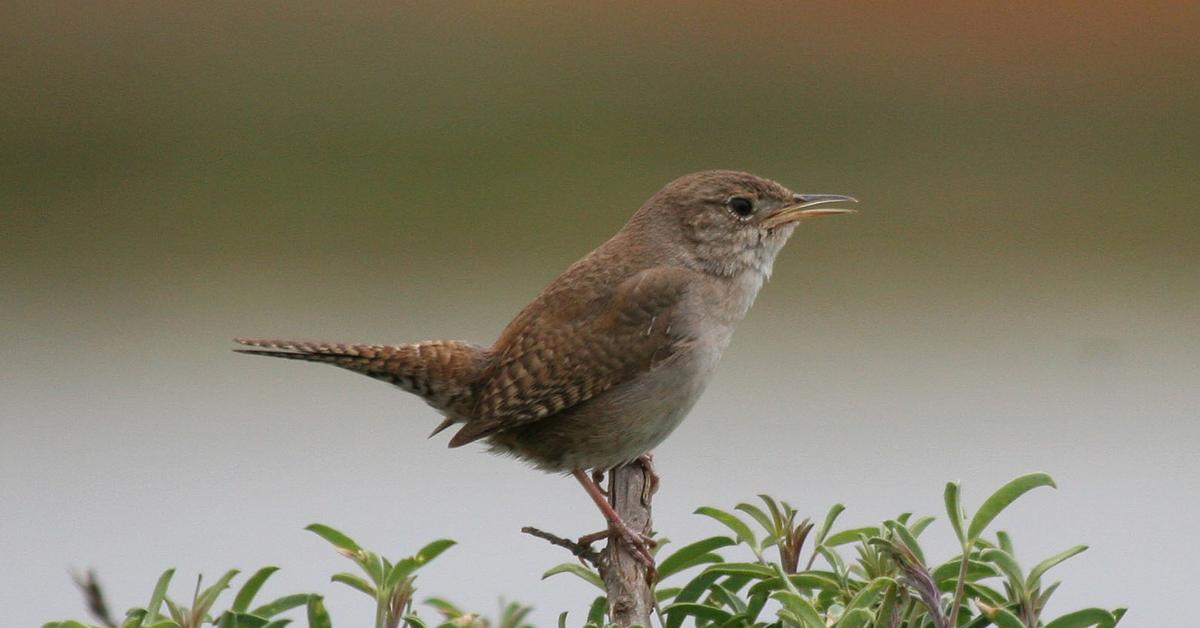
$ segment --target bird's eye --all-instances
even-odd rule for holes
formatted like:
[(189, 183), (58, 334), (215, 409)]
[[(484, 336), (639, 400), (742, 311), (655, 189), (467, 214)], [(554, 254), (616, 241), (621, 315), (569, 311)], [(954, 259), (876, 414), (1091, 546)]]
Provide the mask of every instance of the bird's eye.
[(734, 212), (738, 216), (744, 218), (748, 217), (754, 213), (754, 205), (752, 199), (738, 196), (730, 198), (727, 204), (730, 210)]

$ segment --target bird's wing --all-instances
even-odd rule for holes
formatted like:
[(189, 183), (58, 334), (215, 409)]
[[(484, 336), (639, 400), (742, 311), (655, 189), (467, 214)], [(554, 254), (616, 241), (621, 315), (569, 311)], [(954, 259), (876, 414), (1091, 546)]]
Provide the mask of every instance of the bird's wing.
[(634, 274), (599, 302), (572, 309), (573, 299), (563, 299), (562, 308), (544, 302), (537, 315), (528, 317), (502, 337), (503, 346), (494, 347), (496, 360), (482, 382), (472, 419), (451, 439), (450, 446), (456, 447), (504, 430), (550, 416), (587, 400), (646, 371), (673, 355), (682, 340), (678, 327), (672, 331), (672, 314), (695, 271), (662, 265)]

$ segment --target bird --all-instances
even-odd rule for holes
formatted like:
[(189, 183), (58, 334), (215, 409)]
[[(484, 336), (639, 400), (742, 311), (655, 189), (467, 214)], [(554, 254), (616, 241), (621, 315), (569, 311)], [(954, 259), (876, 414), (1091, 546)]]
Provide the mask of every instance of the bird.
[(830, 204), (858, 202), (847, 195), (795, 193), (774, 181), (741, 171), (709, 170), (678, 177), (653, 194), (612, 237), (561, 273), (505, 327), (489, 347), (458, 340), (435, 340), (406, 344), (350, 344), (235, 337), (241, 353), (329, 364), (380, 380), (419, 396), (444, 418), (431, 435), (456, 426), (450, 448), (482, 440), (492, 452), (512, 456), (546, 472), (574, 475), (607, 519), (608, 531), (624, 540), (637, 560), (653, 569), (649, 538), (630, 529), (610, 505), (592, 476), (642, 459), (673, 432), (703, 392), (733, 334), (771, 274), (776, 257), (802, 220), (853, 212)]

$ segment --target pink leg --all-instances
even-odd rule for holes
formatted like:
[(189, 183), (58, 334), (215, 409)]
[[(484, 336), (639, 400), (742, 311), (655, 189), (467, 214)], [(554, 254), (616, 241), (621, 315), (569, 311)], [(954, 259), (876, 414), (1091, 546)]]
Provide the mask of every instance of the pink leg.
[[(642, 535), (631, 529), (619, 516), (609, 503), (603, 492), (583, 470), (576, 470), (571, 473), (579, 482), (601, 511), (609, 523), (611, 532), (617, 534), (626, 543), (635, 559), (639, 561), (650, 570), (654, 570), (654, 561), (647, 548), (647, 544)], [(587, 535), (586, 539), (597, 535)]]

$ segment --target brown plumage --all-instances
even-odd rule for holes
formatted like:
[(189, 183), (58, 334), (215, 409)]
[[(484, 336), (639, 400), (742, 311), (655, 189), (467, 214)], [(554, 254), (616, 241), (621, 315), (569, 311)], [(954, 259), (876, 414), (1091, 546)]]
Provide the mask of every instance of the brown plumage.
[[(706, 171), (676, 179), (648, 200), (616, 235), (566, 270), (513, 319), (489, 349), (458, 341), (436, 341), (390, 346), (237, 339), (247, 353), (331, 364), (389, 382), (420, 396), (446, 417), (434, 433), (455, 424), (463, 424), (450, 441), (452, 448), (484, 438), (493, 451), (513, 455), (548, 471), (569, 472), (587, 486), (586, 469), (609, 469), (641, 457), (673, 431), (702, 392), (732, 334), (771, 271), (773, 261), (800, 219), (848, 211), (810, 207), (851, 198), (837, 195), (797, 195), (773, 181), (734, 171)], [(636, 547), (638, 538), (601, 503), (611, 525)], [(649, 559), (642, 545), (640, 558)]]
[(587, 271), (591, 263), (567, 273), (513, 321), (490, 350), (460, 341), (431, 341), (401, 345), (354, 344), (239, 338), (234, 341), (257, 349), (236, 349), (242, 353), (331, 364), (393, 384), (424, 399), (430, 406), (448, 415), (433, 434), (461, 421), (464, 425), (449, 442), (453, 448), (542, 419), (585, 401), (647, 370), (671, 355), (674, 340), (670, 334), (671, 307), (683, 291), (689, 271), (671, 267), (657, 267), (641, 272), (618, 285), (613, 293), (594, 296), (605, 304), (579, 303), (579, 292), (587, 287), (572, 280), (572, 275)]
[(262, 349), (234, 349), (240, 353), (276, 357), (330, 364), (390, 383), (421, 397), (433, 408), (446, 412), (461, 412), (473, 405), (472, 385), (484, 367), (487, 357), (486, 349), (468, 343), (456, 341), (433, 341), (401, 345), (349, 344), (244, 338), (235, 338), (236, 343)]

